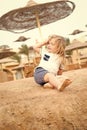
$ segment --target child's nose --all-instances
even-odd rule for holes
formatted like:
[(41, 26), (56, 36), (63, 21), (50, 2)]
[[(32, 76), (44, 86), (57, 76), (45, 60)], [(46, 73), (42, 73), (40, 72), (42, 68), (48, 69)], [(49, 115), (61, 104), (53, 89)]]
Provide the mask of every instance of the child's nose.
[(50, 48), (50, 45), (46, 46), (49, 48)]
[(47, 45), (50, 46), (50, 43)]

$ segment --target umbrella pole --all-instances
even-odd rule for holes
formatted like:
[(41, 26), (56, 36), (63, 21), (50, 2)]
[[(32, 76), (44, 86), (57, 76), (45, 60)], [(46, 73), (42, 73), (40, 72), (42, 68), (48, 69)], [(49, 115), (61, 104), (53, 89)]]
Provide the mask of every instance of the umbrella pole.
[(39, 31), (41, 39), (42, 41), (43, 37), (42, 39), (42, 34), (40, 24), (38, 13), (36, 11), (35, 15), (36, 13), (36, 20)]

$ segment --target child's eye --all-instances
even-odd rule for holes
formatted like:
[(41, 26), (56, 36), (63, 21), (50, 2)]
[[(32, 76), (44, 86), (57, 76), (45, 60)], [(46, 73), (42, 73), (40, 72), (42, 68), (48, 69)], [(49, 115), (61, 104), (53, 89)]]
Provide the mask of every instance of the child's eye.
[(49, 44), (49, 42), (46, 43)]
[(49, 44), (54, 45), (56, 44), (52, 42)]

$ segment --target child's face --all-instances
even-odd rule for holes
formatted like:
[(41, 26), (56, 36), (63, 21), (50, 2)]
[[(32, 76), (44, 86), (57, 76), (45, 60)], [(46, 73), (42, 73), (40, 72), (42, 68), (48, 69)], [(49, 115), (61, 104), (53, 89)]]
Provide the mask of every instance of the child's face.
[(46, 46), (49, 53), (57, 53), (58, 49), (58, 45), (55, 41), (55, 39), (51, 39), (47, 45), (48, 46)]

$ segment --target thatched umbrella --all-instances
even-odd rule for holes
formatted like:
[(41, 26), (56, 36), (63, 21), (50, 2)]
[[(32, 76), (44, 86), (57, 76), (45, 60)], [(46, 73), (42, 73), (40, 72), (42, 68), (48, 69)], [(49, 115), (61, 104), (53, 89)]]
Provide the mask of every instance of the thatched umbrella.
[(16, 61), (11, 59), (5, 58), (1, 59), (0, 60), (0, 69), (3, 70), (2, 65), (3, 64), (12, 62), (16, 62)]
[(30, 37), (26, 38), (25, 36), (21, 36), (16, 40), (13, 42), (23, 42), (29, 39), (30, 39)]
[(0, 64), (3, 63), (15, 62), (17, 61), (11, 59), (5, 58), (2, 59), (0, 59)]
[(25, 7), (20, 8), (16, 9), (13, 10), (7, 13), (0, 17), (0, 30), (2, 30), (11, 31), (16, 33), (16, 29), (18, 34), (20, 29), (21, 31), (22, 29), (22, 33), (23, 32), (33, 29), (37, 27), (39, 28), (40, 34), (41, 34), (40, 26), (48, 24), (64, 18), (70, 15), (73, 11), (75, 7), (75, 4), (73, 2), (66, 0), (58, 0), (53, 2), (38, 4), (32, 0), (30, 0)]
[(74, 35), (84, 32), (84, 31), (77, 29), (73, 31), (70, 35)]
[(65, 50), (67, 51), (72, 50), (74, 50), (87, 47), (87, 42), (81, 42), (77, 40), (74, 40), (70, 45), (66, 46)]
[(73, 40), (73, 41), (70, 45), (66, 46), (65, 51), (69, 51), (76, 50), (78, 58), (78, 62), (80, 66), (80, 57), (78, 52), (78, 48), (79, 49), (87, 47), (87, 42), (81, 42), (77, 40)]
[(12, 56), (13, 55), (17, 53), (13, 51), (3, 50), (4, 51), (0, 51), (0, 59), (1, 59)]

